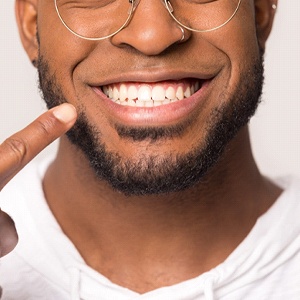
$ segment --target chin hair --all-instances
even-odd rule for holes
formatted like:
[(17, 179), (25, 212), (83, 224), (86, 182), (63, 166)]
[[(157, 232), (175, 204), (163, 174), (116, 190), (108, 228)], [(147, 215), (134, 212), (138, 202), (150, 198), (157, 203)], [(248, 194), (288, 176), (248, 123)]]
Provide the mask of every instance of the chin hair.
[[(197, 144), (184, 155), (180, 155), (173, 152), (153, 155), (144, 154), (136, 156), (134, 152), (130, 159), (123, 159), (119, 153), (108, 151), (100, 131), (90, 123), (84, 109), (79, 109), (79, 116), (73, 128), (68, 131), (67, 135), (72, 144), (82, 151), (99, 180), (105, 180), (115, 190), (128, 196), (139, 195), (148, 195), (168, 193), (184, 190), (203, 180), (208, 172), (218, 161), (227, 145), (242, 127), (246, 125), (251, 117), (255, 112), (261, 96), (263, 81), (263, 56), (261, 56), (249, 70), (243, 74), (234, 94), (230, 95), (223, 94), (220, 100), (221, 105), (212, 111), (206, 123), (206, 134), (204, 140), (199, 140)], [(157, 142), (161, 143), (167, 140), (169, 141), (180, 136), (190, 124), (185, 124), (171, 127), (133, 128), (116, 125), (116, 131), (122, 139), (130, 139), (137, 144), (149, 138), (153, 143)], [(55, 73), (51, 74), (48, 63), (40, 56), (38, 62), (39, 84), (43, 97), (49, 108), (67, 102), (63, 94), (63, 87), (58, 84)]]

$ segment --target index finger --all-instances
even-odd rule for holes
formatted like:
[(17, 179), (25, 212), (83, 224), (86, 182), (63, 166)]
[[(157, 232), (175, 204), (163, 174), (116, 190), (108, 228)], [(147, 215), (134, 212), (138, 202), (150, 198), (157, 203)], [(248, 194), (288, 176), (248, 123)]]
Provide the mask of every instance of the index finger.
[(75, 122), (77, 115), (74, 106), (70, 104), (65, 103), (46, 112), (39, 117), (25, 128), (5, 140), (0, 146), (0, 190), (4, 187), (7, 182), (31, 160), (48, 145), (71, 128)]

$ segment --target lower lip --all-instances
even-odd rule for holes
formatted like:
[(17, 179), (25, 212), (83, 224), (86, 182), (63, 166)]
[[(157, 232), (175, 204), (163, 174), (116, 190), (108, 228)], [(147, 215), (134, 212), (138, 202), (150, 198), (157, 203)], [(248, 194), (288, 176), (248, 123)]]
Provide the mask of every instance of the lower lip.
[(159, 106), (149, 107), (135, 107), (119, 105), (110, 100), (99, 88), (91, 87), (100, 98), (104, 105), (103, 108), (115, 119), (119, 122), (125, 124), (132, 126), (144, 126), (171, 125), (183, 120), (189, 116), (195, 111), (196, 111), (203, 102), (208, 89), (209, 85), (212, 80), (206, 80), (202, 82), (202, 87), (195, 93), (189, 97), (176, 102)]

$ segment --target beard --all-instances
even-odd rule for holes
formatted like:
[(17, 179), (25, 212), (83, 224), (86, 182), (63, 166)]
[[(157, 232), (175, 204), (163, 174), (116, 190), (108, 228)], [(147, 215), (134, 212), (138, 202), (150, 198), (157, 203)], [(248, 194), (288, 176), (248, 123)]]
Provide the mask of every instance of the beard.
[[(78, 118), (73, 128), (66, 133), (70, 142), (83, 152), (95, 174), (99, 180), (105, 180), (115, 190), (128, 196), (139, 195), (150, 195), (168, 193), (184, 190), (198, 183), (204, 182), (209, 171), (219, 160), (227, 145), (242, 127), (246, 125), (255, 112), (261, 97), (263, 82), (263, 57), (262, 53), (249, 70), (242, 75), (234, 94), (230, 95), (223, 94), (220, 103), (225, 103), (212, 111), (206, 123), (206, 128), (205, 138), (199, 139), (197, 144), (185, 154), (171, 153), (161, 155), (145, 153), (140, 155), (133, 153), (131, 157), (125, 159), (119, 153), (108, 150), (99, 130), (90, 123), (84, 108), (80, 107), (78, 113)], [(115, 124), (115, 129), (121, 139), (130, 139), (133, 143), (149, 140), (153, 143), (168, 141), (180, 136), (191, 124), (187, 122), (186, 124), (181, 124), (170, 127), (155, 127), (133, 128)], [(58, 83), (54, 74), (50, 72), (49, 63), (40, 55), (38, 62), (39, 86), (48, 109), (67, 101), (63, 94), (63, 88)]]

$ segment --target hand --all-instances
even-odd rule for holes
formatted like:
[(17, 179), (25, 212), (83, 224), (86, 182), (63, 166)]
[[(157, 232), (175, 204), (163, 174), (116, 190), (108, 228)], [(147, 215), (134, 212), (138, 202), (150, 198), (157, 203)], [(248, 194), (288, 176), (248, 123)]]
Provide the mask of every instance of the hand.
[[(0, 191), (9, 181), (15, 175), (42, 150), (52, 142), (66, 132), (74, 125), (77, 115), (75, 109), (72, 105), (65, 103), (46, 112), (39, 117), (24, 129), (13, 135), (2, 143), (0, 146)], [(7, 214), (0, 210), (0, 257), (4, 256), (12, 250), (16, 246), (18, 239), (14, 224), (12, 220)]]

